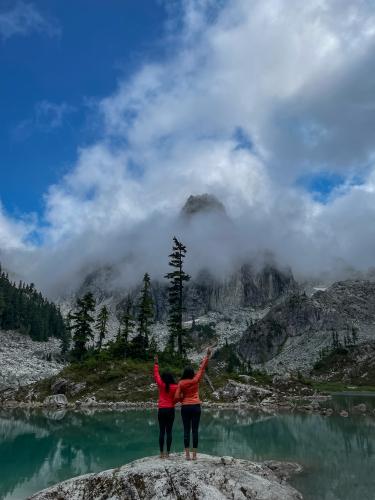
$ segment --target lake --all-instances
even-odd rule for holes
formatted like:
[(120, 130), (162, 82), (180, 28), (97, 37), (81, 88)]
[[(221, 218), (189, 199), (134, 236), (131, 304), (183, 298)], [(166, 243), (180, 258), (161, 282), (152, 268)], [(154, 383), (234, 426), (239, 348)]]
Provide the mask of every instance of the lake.
[[(247, 411), (211, 410), (205, 409), (202, 418), (200, 448), (202, 452), (217, 455), (227, 455), (259, 461), (269, 459), (295, 461), (303, 465), (305, 471), (293, 479), (292, 484), (301, 491), (306, 499), (323, 500), (375, 500), (375, 418), (362, 416), (343, 418), (338, 416), (326, 417), (318, 415), (294, 414), (264, 415)], [(115, 467), (138, 458), (158, 453), (156, 410), (131, 410), (120, 412), (99, 411), (95, 412), (27, 412), (23, 410), (0, 410), (0, 498), (6, 500), (21, 500), (33, 493), (48, 486), (73, 476)], [(179, 412), (177, 412), (174, 436), (173, 451), (182, 451), (182, 426)], [(374, 407), (375, 398), (349, 398), (347, 404), (356, 404), (364, 401)]]

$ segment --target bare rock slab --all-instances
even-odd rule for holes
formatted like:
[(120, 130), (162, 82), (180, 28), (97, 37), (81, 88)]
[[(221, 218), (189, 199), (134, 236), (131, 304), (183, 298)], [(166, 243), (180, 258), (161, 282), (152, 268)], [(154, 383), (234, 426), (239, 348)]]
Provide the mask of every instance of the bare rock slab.
[(89, 474), (71, 479), (35, 494), (28, 500), (86, 500), (90, 499), (101, 500), (109, 499), (114, 500), (220, 500), (228, 499), (237, 500), (251, 499), (262, 500), (301, 500), (303, 495), (285, 482), (290, 475), (301, 470), (297, 464), (276, 462), (258, 463), (226, 457), (218, 457), (206, 455), (200, 455), (197, 461), (187, 461), (181, 456), (176, 454), (165, 460), (154, 457), (148, 457), (117, 468), (94, 474)]

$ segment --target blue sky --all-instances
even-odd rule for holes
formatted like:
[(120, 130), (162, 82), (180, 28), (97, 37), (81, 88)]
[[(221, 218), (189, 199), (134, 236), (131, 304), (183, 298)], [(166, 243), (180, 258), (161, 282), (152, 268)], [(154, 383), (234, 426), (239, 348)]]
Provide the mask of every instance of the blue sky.
[[(102, 0), (80, 0), (72, 2), (57, 0), (36, 0), (31, 4), (53, 28), (52, 34), (45, 28), (29, 30), (26, 34), (14, 34), (5, 38), (0, 36), (0, 152), (1, 180), (0, 197), (7, 211), (17, 215), (32, 211), (42, 212), (43, 196), (49, 185), (57, 181), (73, 163), (77, 153), (77, 148), (93, 141), (98, 132), (90, 121), (90, 106), (92, 102), (113, 92), (119, 78), (123, 78), (132, 73), (142, 61), (162, 55), (164, 48), (160, 41), (164, 28), (165, 10), (161, 2), (152, 0), (110, 0), (104, 4)], [(11, 10), (16, 3), (1, 0), (0, 5), (0, 14)]]

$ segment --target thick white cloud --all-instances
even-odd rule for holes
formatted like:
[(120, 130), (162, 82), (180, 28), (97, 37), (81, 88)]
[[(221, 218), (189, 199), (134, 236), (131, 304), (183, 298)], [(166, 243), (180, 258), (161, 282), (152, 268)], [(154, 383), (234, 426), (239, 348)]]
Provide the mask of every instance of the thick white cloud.
[[(45, 244), (35, 253), (36, 263), (33, 272), (40, 283), (61, 282), (63, 273), (53, 272), (55, 262), (66, 262), (64, 284), (81, 269), (128, 257), (132, 263), (125, 273), (144, 272), (147, 266), (157, 273), (161, 266), (175, 227), (170, 216), (176, 214), (188, 195), (205, 192), (214, 193), (225, 203), (237, 229), (212, 230), (212, 221), (202, 221), (200, 226), (185, 231), (186, 240), (197, 257), (192, 265), (215, 263), (222, 269), (241, 254), (271, 248), (283, 264), (289, 264), (298, 273), (315, 273), (338, 266), (356, 266), (364, 269), (373, 264), (375, 235), (370, 228), (375, 208), (374, 177), (374, 86), (375, 10), (369, 0), (236, 0), (217, 2), (209, 0), (186, 0), (172, 4), (166, 39), (172, 49), (165, 60), (142, 64), (131, 78), (119, 82), (117, 91), (98, 103), (98, 116), (102, 129), (101, 141), (79, 150), (77, 162), (60, 183), (51, 187), (46, 195), (45, 228), (40, 232)], [(299, 177), (319, 171), (339, 172), (344, 176), (360, 175), (365, 180), (361, 186), (347, 185), (336, 190), (326, 204), (318, 203), (295, 182)], [(239, 129), (251, 147), (243, 148), (238, 138)], [(223, 254), (212, 259), (212, 251)]]
[(11, 252), (23, 249), (27, 247), (26, 240), (30, 233), (35, 227), (32, 221), (25, 221), (15, 220), (5, 213), (0, 202), (0, 261), (1, 259), (1, 251)]

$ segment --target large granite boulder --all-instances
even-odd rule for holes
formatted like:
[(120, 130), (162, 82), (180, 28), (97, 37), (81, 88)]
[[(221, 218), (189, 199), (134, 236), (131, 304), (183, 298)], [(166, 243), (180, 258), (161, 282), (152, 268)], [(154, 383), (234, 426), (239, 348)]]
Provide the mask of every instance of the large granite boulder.
[(58, 378), (51, 386), (52, 395), (53, 394), (64, 394), (68, 391), (67, 390), (69, 383), (66, 379)]
[(67, 405), (68, 405), (68, 401), (65, 395), (66, 394), (55, 394), (46, 397), (43, 402), (43, 406), (50, 407), (63, 407)]
[(150, 457), (135, 461), (119, 468), (77, 477), (47, 489), (31, 497), (32, 500), (81, 500), (88, 499), (103, 500), (107, 499), (116, 500), (134, 499), (151, 500), (202, 500), (246, 499), (267, 500), (302, 500), (302, 495), (284, 481), (293, 473), (301, 469), (297, 464), (284, 464), (277, 462), (258, 463), (226, 457), (217, 457), (201, 454), (196, 462), (187, 462), (181, 455), (172, 455), (170, 459), (163, 460), (156, 457)]
[(241, 403), (258, 402), (273, 395), (272, 391), (255, 385), (240, 383), (233, 380), (228, 380), (228, 382), (222, 387), (213, 393), (216, 398), (221, 400), (225, 402), (234, 402)]

